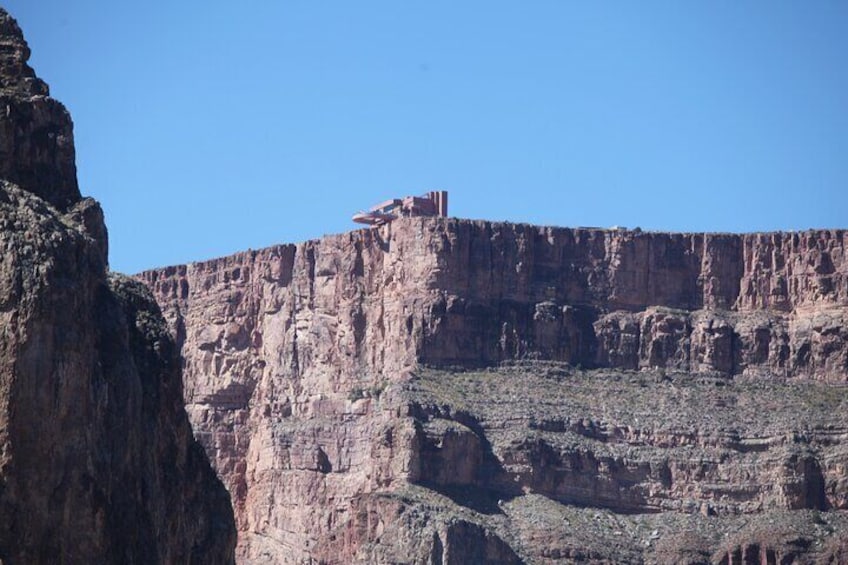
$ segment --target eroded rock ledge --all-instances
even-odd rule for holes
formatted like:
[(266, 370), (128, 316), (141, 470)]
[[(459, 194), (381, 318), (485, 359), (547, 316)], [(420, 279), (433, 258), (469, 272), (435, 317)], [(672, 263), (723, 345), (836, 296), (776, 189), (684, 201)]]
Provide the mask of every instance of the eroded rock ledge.
[[(847, 232), (840, 230), (741, 235), (723, 234), (669, 234), (542, 227), (457, 220), (409, 219), (380, 230), (353, 232), (296, 245), (283, 245), (209, 261), (149, 271), (139, 276), (155, 291), (175, 327), (200, 307), (207, 308), (211, 326), (190, 339), (206, 352), (222, 344), (239, 349), (259, 349), (266, 334), (275, 336), (297, 374), (306, 374), (316, 361), (340, 374), (360, 370), (378, 374), (399, 372), (419, 362), (440, 366), (472, 367), (529, 357), (597, 367), (633, 369), (665, 368), (728, 376), (767, 374), (772, 377), (804, 377), (833, 382), (844, 381), (848, 372), (845, 319), (848, 296)], [(287, 335), (261, 331), (267, 319), (282, 322)], [(225, 327), (227, 318), (243, 318), (247, 324)]]

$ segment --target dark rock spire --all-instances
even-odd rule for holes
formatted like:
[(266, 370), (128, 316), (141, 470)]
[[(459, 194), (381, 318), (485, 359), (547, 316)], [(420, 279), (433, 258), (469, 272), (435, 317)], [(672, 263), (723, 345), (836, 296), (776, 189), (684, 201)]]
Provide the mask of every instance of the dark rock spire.
[(28, 63), (30, 50), (16, 21), (0, 7), (0, 178), (7, 180), (40, 197), (61, 210), (65, 210), (81, 199), (77, 183), (72, 119), (63, 105), (49, 96), (48, 86), (37, 77)]

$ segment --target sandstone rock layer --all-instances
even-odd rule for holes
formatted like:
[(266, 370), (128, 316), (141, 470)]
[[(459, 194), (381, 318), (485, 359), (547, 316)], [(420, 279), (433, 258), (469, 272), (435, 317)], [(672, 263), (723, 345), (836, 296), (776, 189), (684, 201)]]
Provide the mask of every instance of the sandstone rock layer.
[[(283, 245), (141, 274), (165, 313), (182, 356), (189, 416), (202, 443), (233, 497), (240, 535), (238, 553), (243, 562), (517, 562), (678, 560), (685, 554), (720, 560), (737, 551), (723, 542), (742, 517), (808, 525), (809, 540), (829, 539), (844, 526), (846, 456), (842, 385), (848, 376), (848, 265), (845, 230), (760, 234), (665, 234), (620, 230), (570, 229), (446, 219), (417, 218), (295, 245)], [(609, 531), (590, 527), (595, 513), (618, 524)], [(831, 530), (811, 524), (813, 510), (827, 514)], [(691, 521), (691, 540), (669, 535)], [(561, 529), (563, 519), (587, 527)], [(757, 382), (772, 392), (760, 399)]]

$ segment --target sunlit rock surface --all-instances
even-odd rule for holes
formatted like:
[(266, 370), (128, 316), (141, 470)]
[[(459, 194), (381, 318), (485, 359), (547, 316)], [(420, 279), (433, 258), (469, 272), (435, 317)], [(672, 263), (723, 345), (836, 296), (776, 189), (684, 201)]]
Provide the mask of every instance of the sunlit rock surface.
[[(760, 234), (668, 234), (621, 230), (572, 229), (448, 219), (412, 218), (386, 226), (141, 273), (162, 307), (181, 353), (189, 418), (233, 498), (239, 530), (238, 555), (243, 562), (544, 563), (590, 560), (610, 562), (720, 562), (741, 554), (823, 559), (843, 551), (835, 541), (846, 534), (846, 382), (848, 367), (846, 231), (839, 230)], [(780, 538), (786, 528), (798, 530), (801, 541)]]

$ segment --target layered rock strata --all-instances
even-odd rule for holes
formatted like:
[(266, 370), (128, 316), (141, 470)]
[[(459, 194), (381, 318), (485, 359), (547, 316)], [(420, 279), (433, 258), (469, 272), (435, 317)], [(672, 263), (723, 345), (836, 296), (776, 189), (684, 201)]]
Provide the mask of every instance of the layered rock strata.
[[(788, 418), (761, 432), (756, 415), (736, 423), (745, 381), (771, 383), (788, 395), (799, 392), (785, 382), (800, 382), (840, 399), (848, 371), (846, 231), (838, 230), (745, 235), (643, 233), (639, 231), (553, 228), (459, 220), (401, 219), (388, 226), (141, 273), (163, 310), (181, 351), (189, 414), (198, 436), (234, 498), (243, 562), (463, 562), (455, 531), (473, 541), (470, 548), (494, 562), (545, 562), (586, 557), (591, 545), (548, 542), (543, 530), (522, 521), (533, 514), (528, 508), (553, 503), (560, 513), (587, 506), (625, 515), (701, 516), (723, 518), (772, 512), (843, 509), (845, 500), (843, 422), (838, 416), (812, 431)], [(534, 376), (494, 404), (504, 417), (486, 416), (489, 380), (465, 382), (462, 372), (524, 359), (595, 370), (591, 375), (650, 375), (650, 379), (629, 381), (613, 399), (602, 386), (580, 407), (567, 405), (568, 379), (547, 391)], [(690, 402), (644, 396), (645, 408), (688, 423), (675, 430), (658, 430), (631, 411), (611, 419), (609, 412), (636, 392), (691, 382), (730, 387), (727, 399), (709, 405), (725, 427), (700, 419), (702, 390), (688, 391)], [(448, 393), (433, 401), (424, 366), (433, 367)], [(638, 544), (608, 559), (638, 561), (654, 555)], [(721, 536), (707, 536), (697, 550), (708, 556), (720, 549)], [(534, 400), (560, 398), (544, 417)], [(510, 405), (529, 399), (532, 406), (510, 417)], [(516, 500), (514, 523), (502, 503)], [(695, 461), (689, 449), (707, 451)], [(809, 404), (801, 419), (817, 413)]]
[(107, 273), (106, 230), (98, 203), (80, 196), (75, 175), (72, 127), (69, 115), (27, 65), (29, 50), (15, 21), (0, 8), (0, 374), (0, 562), (10, 563), (232, 563), (236, 534), (229, 497), (193, 436), (183, 405), (180, 362), (172, 339), (150, 292), (135, 280)]

